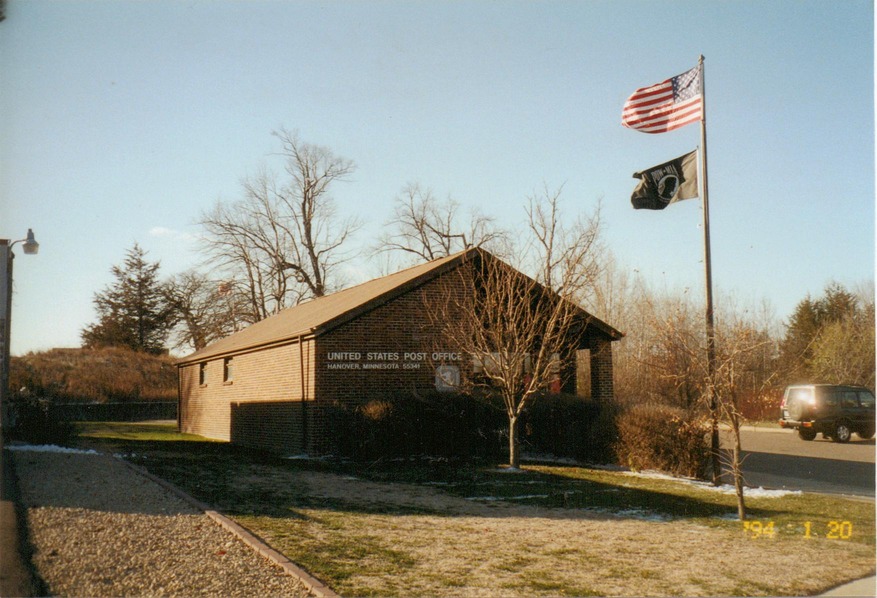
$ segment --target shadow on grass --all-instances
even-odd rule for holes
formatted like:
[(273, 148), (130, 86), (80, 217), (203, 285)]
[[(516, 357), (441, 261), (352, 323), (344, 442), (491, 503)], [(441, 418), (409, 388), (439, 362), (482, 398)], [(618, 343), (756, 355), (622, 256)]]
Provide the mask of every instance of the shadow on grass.
[[(710, 525), (727, 526), (736, 511), (735, 496), (689, 487), (672, 480), (642, 479), (610, 471), (580, 467), (530, 466), (515, 474), (498, 467), (495, 462), (405, 459), (358, 463), (336, 460), (292, 460), (222, 442), (206, 441), (195, 436), (180, 440), (181, 435), (165, 430), (165, 438), (140, 440), (135, 428), (126, 423), (125, 433), (109, 437), (79, 436), (81, 446), (117, 454), (180, 487), (189, 494), (231, 516), (246, 516), (300, 519), (308, 517), (302, 513), (312, 509), (358, 514), (508, 517), (635, 519), (652, 521), (693, 520)], [(793, 497), (778, 504), (775, 499), (747, 500), (749, 516), (754, 519), (801, 519), (834, 507), (817, 508)], [(330, 491), (314, 491), (306, 479), (309, 474), (328, 474), (333, 477), (324, 479)], [(362, 482), (382, 484), (378, 492), (366, 492)], [(424, 500), (423, 495), (437, 495), (448, 500)], [(402, 484), (397, 491), (387, 485)], [(790, 511), (788, 505), (800, 504)]]
[[(290, 460), (224, 443), (192, 440), (183, 441), (80, 437), (83, 446), (117, 454), (178, 486), (196, 498), (229, 514), (280, 517), (301, 517), (297, 510), (316, 508), (346, 512), (376, 514), (424, 514), (446, 516), (477, 514), (490, 517), (533, 516), (558, 518), (607, 517), (657, 518), (714, 517), (733, 512), (725, 501), (691, 497), (605, 481), (552, 473), (543, 468), (510, 473), (489, 462), (435, 461), (416, 459), (389, 461), (368, 464), (323, 460)], [(381, 499), (357, 494), (355, 486), (362, 481), (390, 484), (404, 484), (466, 500), (459, 509), (446, 510), (388, 495)], [(306, 484), (297, 481), (299, 472), (336, 474), (335, 485), (350, 485), (350, 492), (338, 492), (344, 496), (314, 496)], [(502, 505), (526, 506), (531, 509), (489, 508)], [(574, 472), (578, 468), (560, 468), (561, 472)]]

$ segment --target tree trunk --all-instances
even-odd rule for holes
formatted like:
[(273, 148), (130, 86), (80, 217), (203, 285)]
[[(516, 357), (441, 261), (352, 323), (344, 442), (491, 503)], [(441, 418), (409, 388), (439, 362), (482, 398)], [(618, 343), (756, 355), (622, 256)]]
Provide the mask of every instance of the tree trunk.
[(519, 458), (517, 432), (517, 417), (510, 414), (509, 419), (509, 465), (511, 469), (519, 469)]
[(746, 509), (744, 499), (744, 492), (743, 477), (741, 457), (741, 447), (740, 424), (739, 416), (734, 413), (731, 417), (731, 422), (734, 436), (733, 459), (732, 468), (737, 499), (738, 515), (740, 521), (744, 521), (746, 517)]

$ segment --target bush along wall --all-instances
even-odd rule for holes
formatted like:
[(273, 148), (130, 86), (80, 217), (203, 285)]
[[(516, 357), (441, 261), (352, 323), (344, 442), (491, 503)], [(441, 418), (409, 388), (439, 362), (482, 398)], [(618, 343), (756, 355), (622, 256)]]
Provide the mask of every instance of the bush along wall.
[(501, 455), (503, 446), (499, 433), (505, 416), (502, 412), (485, 403), (460, 394), (437, 392), (417, 395), (400, 394), (354, 406), (336, 404), (331, 410), (330, 417), (335, 423), (335, 430), (333, 451), (342, 456), (359, 460), (370, 460), (421, 455), (451, 458), (492, 457)]
[(567, 394), (547, 394), (536, 397), (524, 412), (520, 424), (520, 435), (525, 455), (569, 458), (588, 463), (612, 463), (616, 461), (615, 448), (618, 436), (616, 418), (617, 407), (611, 403), (594, 401)]
[[(501, 458), (506, 456), (508, 419), (499, 402), (483, 397), (476, 398), (465, 394), (435, 392), (415, 395), (401, 394), (355, 406), (334, 405), (329, 413), (335, 432), (332, 451), (340, 456), (361, 460), (371, 460), (419, 455), (450, 458)], [(617, 436), (614, 405), (590, 401), (570, 395), (546, 395), (537, 397), (518, 424), (525, 454), (534, 457), (560, 457), (599, 463), (614, 462)]]
[(637, 404), (624, 409), (617, 418), (619, 435), (616, 449), (620, 464), (634, 470), (657, 470), (672, 474), (700, 478), (705, 477), (709, 462), (708, 423), (704, 416), (694, 411), (661, 404)]

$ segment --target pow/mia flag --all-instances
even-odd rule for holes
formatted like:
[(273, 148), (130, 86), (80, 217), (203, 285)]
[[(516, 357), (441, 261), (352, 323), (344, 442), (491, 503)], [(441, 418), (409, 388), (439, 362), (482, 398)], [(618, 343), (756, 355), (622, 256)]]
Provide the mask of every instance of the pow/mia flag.
[(660, 210), (677, 201), (697, 197), (698, 193), (696, 150), (683, 156), (643, 171), (634, 173), (632, 177), (641, 179), (631, 197), (631, 203), (635, 209), (645, 209)]

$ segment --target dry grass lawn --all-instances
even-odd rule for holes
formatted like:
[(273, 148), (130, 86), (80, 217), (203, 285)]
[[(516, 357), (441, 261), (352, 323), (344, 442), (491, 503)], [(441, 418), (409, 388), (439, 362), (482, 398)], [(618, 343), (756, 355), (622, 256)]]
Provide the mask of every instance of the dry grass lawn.
[(285, 518), (246, 515), (237, 519), (277, 548), (328, 582), (337, 591), (345, 595), (436, 596), (620, 595), (624, 596), (803, 595), (819, 592), (831, 584), (872, 573), (876, 561), (873, 547), (847, 541), (797, 537), (747, 538), (737, 523), (717, 527), (680, 519), (646, 520), (584, 510), (513, 505), (508, 502), (467, 500), (428, 487), (363, 481), (335, 474), (288, 471), (286, 483), (306, 488), (309, 497), (335, 505), (343, 502), (348, 508), (296, 508)]
[[(734, 519), (734, 498), (674, 480), (643, 479), (615, 471), (572, 467), (528, 467), (526, 473), (502, 473), (488, 464), (420, 463), (353, 465), (288, 461), (249, 454), (222, 443), (199, 442), (167, 430), (168, 438), (155, 439), (155, 428), (117, 429), (97, 424), (82, 426), (81, 442), (124, 455), (234, 518), (344, 596), (456, 596), (611, 595), (615, 596), (808, 595), (875, 572), (875, 516), (873, 503), (806, 494), (779, 498), (748, 498), (752, 522), (774, 523), (774, 532), (756, 538)], [(827, 526), (831, 522), (850, 522), (843, 539), (827, 539)]]

